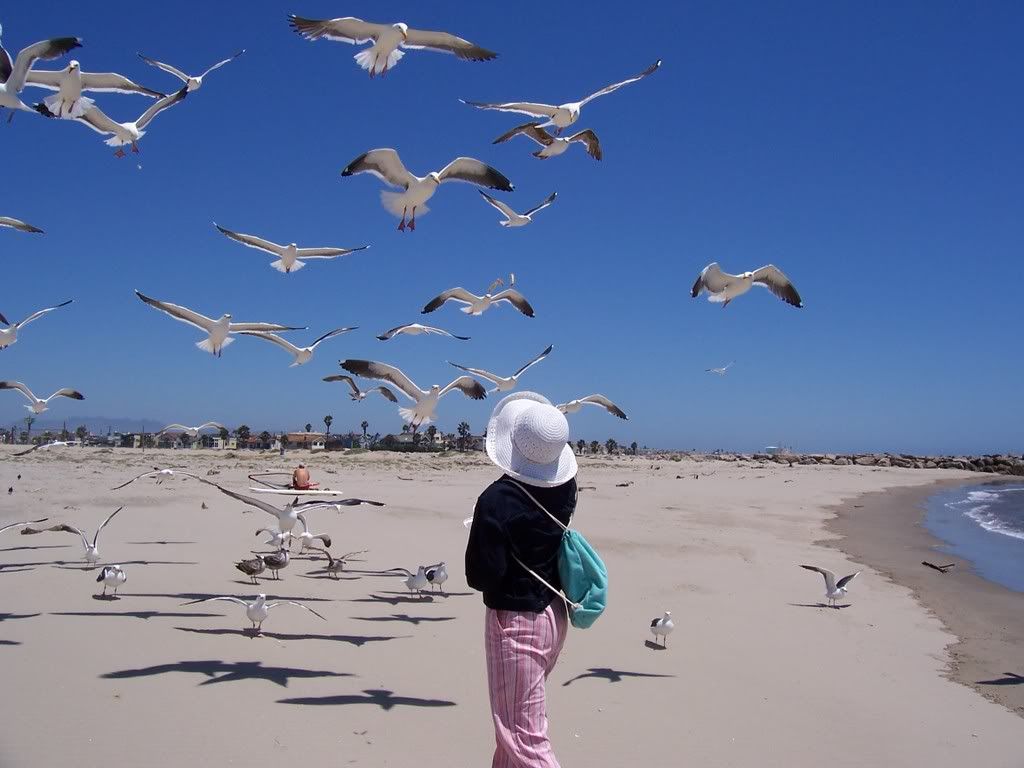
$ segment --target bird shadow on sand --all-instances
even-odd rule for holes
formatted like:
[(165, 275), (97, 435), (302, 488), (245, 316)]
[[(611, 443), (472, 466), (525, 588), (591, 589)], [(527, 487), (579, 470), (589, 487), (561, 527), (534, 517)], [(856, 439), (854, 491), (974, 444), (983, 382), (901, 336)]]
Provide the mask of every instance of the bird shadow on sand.
[(19, 564), (12, 564), (6, 565), (0, 564), (0, 575), (7, 574), (11, 574), (25, 572), (35, 570), (31, 567), (24, 567)]
[(196, 541), (191, 541), (161, 540), (152, 540), (148, 541), (138, 541), (126, 542), (126, 544), (135, 545), (189, 545), (196, 544)]
[(369, 570), (349, 569), (347, 573), (369, 576), (377, 576), (397, 578), (407, 578), (407, 575), (398, 571), (381, 571)]
[(299, 577), (302, 578), (318, 580), (341, 581), (353, 581), (360, 580), (361, 577), (357, 576), (339, 576), (337, 577), (333, 576), (328, 572), (314, 572), (310, 574), (300, 574)]
[(662, 645), (661, 644), (651, 640), (645, 640), (644, 644), (646, 648), (657, 651), (663, 651), (667, 650), (667, 647)]
[(977, 681), (976, 684), (980, 685), (1003, 686), (1024, 685), (1024, 676), (1010, 672), (1004, 672), (1003, 677), (990, 680), (985, 680)]
[(825, 603), (819, 602), (817, 603), (809, 603), (805, 604), (789, 603), (790, 606), (795, 607), (817, 608), (822, 609), (835, 609), (837, 610), (852, 607), (852, 604), (845, 604), (832, 606)]
[(617, 683), (626, 678), (674, 678), (674, 675), (636, 672), (632, 672), (607, 668), (590, 668), (585, 672), (580, 674), (570, 679), (563, 683), (563, 687), (567, 687), (572, 683), (582, 679), (597, 678), (606, 680), (610, 683)]
[(264, 680), (286, 688), (291, 678), (302, 679), (332, 677), (351, 677), (350, 673), (276, 666), (264, 666), (262, 661), (236, 662), (227, 662), (220, 660), (195, 660), (163, 664), (135, 669), (128, 669), (101, 674), (101, 679), (129, 679), (175, 673), (198, 674), (209, 678), (198, 684), (199, 686), (246, 680)]
[[(192, 600), (202, 600), (224, 595), (221, 593), (131, 593), (125, 592), (118, 595), (124, 597), (165, 598), (187, 601)], [(307, 602), (333, 602), (332, 598), (324, 598), (301, 596), (286, 596), (266, 593), (268, 600), (289, 600)], [(255, 597), (255, 592), (250, 591), (238, 596), (251, 599)], [(255, 587), (265, 585), (254, 585), (249, 582), (236, 582), (245, 585), (251, 590)]]
[(363, 617), (351, 617), (355, 620), (374, 622), (402, 622), (412, 624), (417, 626), (421, 623), (430, 622), (444, 622), (457, 619), (453, 616), (429, 617), (411, 616), (407, 614), (393, 614), (389, 616)]
[(17, 641), (5, 640), (0, 639), (0, 646), (8, 646), (21, 645), (21, 643)]
[(219, 636), (230, 635), (247, 637), (253, 639), (260, 637), (264, 637), (282, 641), (295, 640), (319, 640), (348, 643), (354, 646), (359, 647), (371, 643), (411, 637), (412, 636), (372, 636), (329, 634), (303, 633), (284, 633), (268, 631), (256, 632), (250, 628), (238, 629), (210, 629), (175, 627), (179, 631), (205, 635)]
[(393, 593), (376, 594), (372, 594), (364, 598), (351, 599), (350, 602), (365, 603), (387, 603), (394, 606), (401, 604), (423, 604), (433, 602), (433, 597), (426, 593), (420, 596), (391, 592)]
[(14, 546), (0, 549), (0, 553), (5, 552), (25, 551), (60, 548), (67, 548), (72, 545), (62, 545), (56, 544), (54, 545), (30, 545)]
[[(199, 565), (199, 562), (187, 561), (171, 561), (149, 560), (137, 560), (133, 561), (120, 561), (119, 564), (123, 566), (135, 565), (140, 566), (165, 565), (173, 565), (192, 566)], [(88, 565), (64, 561), (55, 561), (52, 563), (56, 568), (68, 570), (75, 570), (92, 571), (102, 567), (100, 564), (94, 565)]]
[(0, 613), (0, 621), (13, 620), (37, 617), (42, 614), (38, 613), (24, 614)]
[(406, 706), (426, 708), (456, 706), (455, 702), (437, 699), (429, 699), (401, 696), (396, 696), (391, 690), (373, 689), (366, 689), (360, 692), (364, 695), (341, 695), (318, 697), (304, 697), (278, 700), (277, 703), (313, 706), (336, 706), (366, 704), (378, 706), (386, 712), (398, 706)]
[[(224, 614), (197, 612), (193, 613), (185, 612), (166, 612), (154, 610), (141, 610), (139, 611), (79, 611), (53, 612), (49, 615), (62, 616), (85, 617), (117, 617), (136, 618), (146, 620), (159, 617), (170, 618), (190, 618), (219, 617)], [(94, 596), (94, 599), (101, 599), (101, 596)]]

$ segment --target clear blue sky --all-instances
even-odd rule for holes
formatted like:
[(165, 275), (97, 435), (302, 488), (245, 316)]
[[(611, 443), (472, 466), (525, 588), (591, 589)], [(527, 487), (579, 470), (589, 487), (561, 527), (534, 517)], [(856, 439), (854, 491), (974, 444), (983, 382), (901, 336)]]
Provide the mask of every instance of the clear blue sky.
[[(557, 401), (602, 391), (631, 414), (627, 424), (596, 410), (571, 416), (574, 436), (666, 447), (750, 449), (779, 442), (805, 450), (1024, 451), (1020, 286), (1024, 273), (1024, 109), (1020, 97), (1024, 8), (1018, 3), (650, 2), (631, 6), (629, 19), (568, 4), (508, 9), (487, 3), (303, 3), (291, 3), (16, 3), (3, 8), (4, 45), (13, 50), (45, 37), (78, 34), (86, 43), (76, 54), (86, 71), (117, 71), (160, 90), (176, 82), (135, 58), (137, 50), (195, 72), (243, 47), (248, 52), (151, 125), (139, 155), (120, 160), (87, 127), (20, 114), (0, 131), (4, 191), (0, 211), (45, 227), (45, 238), (0, 230), (0, 310), (10, 318), (70, 297), (75, 303), (28, 328), (17, 345), (0, 354), (0, 377), (22, 379), (38, 392), (74, 385), (89, 399), (56, 403), (47, 417), (119, 416), (295, 429), (331, 413), (340, 432), (369, 420), (372, 431), (399, 431), (397, 410), (385, 401), (349, 402), (342, 387), (320, 382), (344, 357), (364, 357), (397, 364), (420, 384), (447, 383), (455, 372), (445, 359), (507, 374), (551, 343), (556, 351), (521, 381)], [(363, 150), (396, 147), (411, 170), (422, 175), (465, 153), (493, 164), (516, 183), (508, 203), (523, 211), (556, 189), (560, 199), (526, 229), (507, 231), (469, 185), (445, 185), (415, 233), (402, 235), (377, 200), (381, 184), (371, 177), (340, 178), (339, 171)], [(302, 41), (286, 24), (291, 11), (311, 17), (350, 15), (454, 32), (502, 54), (494, 63), (470, 63), (413, 50), (386, 79), (368, 80), (347, 44)], [(519, 116), (471, 110), (456, 99), (568, 101), (640, 70), (661, 56), (661, 72), (587, 106), (580, 124), (600, 134), (606, 159), (595, 163), (577, 148), (549, 162), (533, 159), (527, 139), (491, 145)], [(309, 325), (300, 343), (338, 325), (360, 325), (360, 331), (323, 344), (311, 364), (291, 370), (283, 350), (243, 337), (218, 360), (195, 349), (198, 333), (140, 304), (132, 288), (218, 316)], [(511, 270), (538, 313), (532, 320), (505, 307), (471, 319), (449, 306), (427, 318), (473, 341), (408, 336), (382, 344), (373, 335), (419, 316), (426, 299), (455, 284), (477, 291)], [(688, 296), (701, 267), (716, 260), (733, 272), (774, 262), (796, 282), (807, 308), (795, 310), (761, 290), (723, 309)], [(372, 250), (285, 276), (270, 269), (263, 255), (224, 239), (211, 221), (229, 228), (307, 245), (372, 245)], [(494, 400), (476, 404), (453, 394), (441, 402), (439, 426), (451, 431), (462, 418), (481, 431)], [(135, 119), (149, 104), (143, 97), (100, 94), (98, 100), (116, 119)], [(20, 396), (0, 392), (0, 424), (25, 416)], [(703, 371), (731, 360), (737, 363), (723, 380)]]

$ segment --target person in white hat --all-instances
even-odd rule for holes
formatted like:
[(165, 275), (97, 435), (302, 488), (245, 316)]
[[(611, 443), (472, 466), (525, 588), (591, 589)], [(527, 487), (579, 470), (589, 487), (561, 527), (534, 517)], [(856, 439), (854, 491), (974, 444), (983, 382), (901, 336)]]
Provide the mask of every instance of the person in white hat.
[(523, 566), (528, 566), (555, 588), (561, 587), (557, 566), (563, 531), (538, 504), (567, 526), (576, 507), (576, 459), (570, 445), (567, 418), (545, 398), (529, 391), (506, 396), (496, 407), (487, 426), (486, 453), (504, 473), (477, 500), (464, 561), (468, 585), (482, 592), (485, 605), (485, 646), (491, 707), (497, 743), (492, 766), (532, 768), (555, 768), (559, 766), (548, 740), (544, 682), (558, 660), (569, 622), (564, 603)]

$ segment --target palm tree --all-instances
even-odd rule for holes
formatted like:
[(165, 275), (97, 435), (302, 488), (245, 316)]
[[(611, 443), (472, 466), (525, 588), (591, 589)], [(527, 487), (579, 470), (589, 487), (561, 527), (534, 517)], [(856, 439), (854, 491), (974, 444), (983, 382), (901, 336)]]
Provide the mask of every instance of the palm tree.
[(586, 449), (586, 443), (584, 439), (579, 439), (576, 444), (577, 450), (580, 455), (583, 455)]
[(433, 447), (436, 437), (438, 431), (435, 425), (432, 424), (427, 428), (428, 446)]
[(75, 434), (79, 441), (84, 443), (85, 439), (88, 435), (88, 429), (83, 425), (76, 428)]
[(265, 447), (268, 446), (271, 441), (272, 435), (267, 431), (265, 430), (260, 433), (259, 438), (261, 445)]
[(461, 421), (456, 429), (459, 436), (459, 450), (466, 451), (467, 441), (468, 438), (471, 434), (471, 428), (467, 421)]
[(633, 441), (630, 446), (630, 449), (633, 456), (637, 455), (638, 451), (638, 445), (636, 441)]
[(617, 442), (613, 438), (609, 438), (605, 444), (606, 449), (609, 455), (617, 452), (618, 446)]
[(239, 443), (243, 445), (247, 446), (251, 435), (251, 428), (247, 425), (243, 424), (236, 429), (235, 433)]
[(306, 433), (310, 433), (312, 429), (312, 424), (308, 422), (305, 426), (305, 431)]
[(589, 452), (593, 454), (598, 454), (600, 450), (600, 444), (595, 440), (590, 442)]
[(326, 428), (325, 437), (325, 443), (329, 441), (330, 429), (333, 422), (333, 416), (327, 414), (323, 419)]
[(229, 436), (229, 431), (225, 428), (222, 427), (219, 431), (219, 437), (222, 441), (226, 442)]
[(364, 420), (360, 425), (362, 430), (364, 442), (366, 438), (369, 425), (368, 421)]
[(32, 426), (36, 419), (35, 416), (30, 415), (24, 418), (24, 421), (26, 425), (26, 430), (28, 437), (25, 442), (27, 442), (31, 439), (31, 430)]

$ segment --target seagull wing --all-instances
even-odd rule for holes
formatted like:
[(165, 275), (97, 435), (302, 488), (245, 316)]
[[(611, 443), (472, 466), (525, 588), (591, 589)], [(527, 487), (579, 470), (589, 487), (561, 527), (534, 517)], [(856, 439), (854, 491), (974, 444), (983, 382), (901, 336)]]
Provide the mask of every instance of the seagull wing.
[(828, 570), (816, 566), (806, 565), (802, 565), (799, 567), (821, 574), (825, 580), (826, 586), (828, 592), (834, 592), (837, 586), (836, 581), (835, 574)]
[(75, 119), (79, 122), (91, 128), (95, 131), (103, 135), (110, 134), (116, 134), (123, 127), (107, 115), (97, 106), (93, 105), (86, 109), (84, 113), (81, 117)]
[(188, 94), (187, 86), (184, 86), (173, 94), (160, 99), (147, 109), (139, 119), (135, 123), (136, 127), (140, 130), (144, 129), (159, 113), (183, 100)]
[(500, 383), (504, 378), (480, 369), (468, 367), (449, 362), (449, 364), (458, 369), (472, 374), (496, 384)]
[(347, 371), (361, 377), (386, 381), (394, 385), (416, 403), (428, 393), (418, 387), (399, 369), (390, 365), (374, 361), (354, 359), (348, 359), (341, 362), (341, 367)]
[(357, 329), (359, 327), (342, 327), (327, 332), (319, 337), (310, 345), (310, 349), (315, 349), (321, 342), (334, 337)]
[[(157, 98), (164, 98), (166, 94), (146, 88), (117, 73), (86, 73), (82, 72), (81, 77), (83, 90), (99, 92), (135, 93)], [(32, 79), (32, 72), (29, 77)]]
[(524, 365), (513, 374), (512, 378), (517, 378), (530, 367), (544, 359), (553, 349), (553, 345), (549, 345), (545, 350), (533, 359)]
[(378, 391), (384, 398), (394, 403), (398, 402), (397, 398), (391, 390), (384, 386), (377, 386), (367, 390), (367, 393), (374, 391)]
[(219, 430), (226, 430), (225, 426), (221, 424), (216, 422), (211, 421), (203, 424), (197, 427), (197, 431), (201, 431), (206, 428), (215, 428)]
[(376, 40), (383, 31), (389, 28), (389, 25), (370, 23), (354, 17), (346, 17), (318, 20), (289, 15), (289, 24), (295, 31), (307, 40), (316, 40), (322, 38), (355, 45)]
[(36, 523), (45, 522), (49, 518), (41, 518), (43, 519), (32, 520), (10, 523), (0, 527), (0, 534), (10, 529), (18, 527), (27, 526)]
[(244, 607), (248, 608), (248, 603), (240, 598), (228, 596), (217, 596), (215, 597), (208, 597), (186, 602), (180, 605), (191, 605), (211, 601), (226, 601), (236, 603)]
[(452, 54), (463, 60), (478, 61), (488, 61), (496, 58), (498, 54), (474, 44), (466, 40), (446, 32), (428, 31), (409, 28), (400, 47), (414, 49), (425, 49)]
[(512, 129), (500, 136), (492, 142), (494, 144), (503, 143), (520, 134), (528, 137), (537, 143), (542, 146), (548, 146), (552, 144), (555, 138), (540, 126), (539, 122), (528, 122)]
[[(157, 471), (149, 471), (136, 476), (126, 482), (111, 489), (111, 491), (119, 490), (134, 482), (138, 480), (146, 477), (155, 475), (160, 473)], [(162, 432), (166, 430), (161, 430)]]
[(199, 78), (203, 78), (211, 72), (224, 66), (245, 53), (245, 49), (242, 49), (230, 57), (215, 64), (208, 68)]
[(599, 140), (595, 132), (590, 129), (586, 129), (575, 134), (568, 138), (570, 142), (580, 142), (584, 144), (589, 155), (597, 160), (601, 160), (603, 156)]
[(65, 397), (76, 400), (85, 400), (84, 395), (73, 389), (69, 388), (62, 388), (50, 395), (44, 402), (48, 402), (55, 397)]
[[(23, 456), (40, 449), (45, 446), (42, 444), (37, 444), (26, 450), (17, 452), (13, 454), (14, 457), (18, 457)], [(2, 532), (1, 528), (0, 532)]]
[(350, 376), (344, 375), (332, 375), (323, 378), (323, 381), (330, 382), (342, 381), (348, 384), (351, 389), (353, 394), (357, 396), (361, 393), (354, 380)]
[[(377, 336), (378, 340), (386, 341), (401, 333), (413, 324), (405, 324), (393, 328)], [(346, 377), (332, 377), (333, 379), (342, 378), (348, 378)]]
[(27, 317), (19, 323), (14, 324), (16, 328), (20, 328), (50, 312), (56, 309), (66, 306), (74, 300), (68, 300), (57, 305), (39, 310)]
[(624, 412), (608, 398), (600, 394), (593, 394), (578, 400), (581, 403), (596, 405), (603, 407), (610, 413), (624, 420), (629, 419)]
[(36, 402), (37, 398), (25, 384), (17, 381), (0, 381), (0, 390), (9, 389), (14, 389), (20, 392), (31, 402)]
[(137, 54), (146, 63), (172, 75), (186, 84), (189, 80), (189, 76), (180, 70), (173, 66), (147, 57), (140, 53)]
[[(66, 523), (65, 523), (52, 526), (46, 530), (53, 532), (68, 532), (79, 535), (85, 548), (89, 547), (90, 543), (86, 535), (83, 531), (76, 527)], [(33, 530), (32, 533), (37, 533), (41, 531)]]
[(428, 326), (421, 326), (426, 333), (441, 335), (461, 340), (470, 340), (470, 337), (460, 336), (440, 328)]
[(783, 272), (773, 265), (769, 264), (754, 271), (752, 279), (755, 284), (768, 288), (774, 295), (791, 305), (799, 308), (803, 306), (799, 293)]
[(336, 248), (332, 247), (310, 248), (303, 248), (297, 249), (297, 257), (300, 259), (331, 259), (347, 255), (351, 253), (367, 249), (371, 246), (361, 246), (353, 248)]
[(8, 227), (29, 233), (43, 233), (43, 230), (26, 223), (26, 222), (16, 219), (10, 217), (0, 216), (0, 226)]
[(387, 571), (395, 571), (403, 573), (410, 577), (413, 576), (413, 573), (407, 569), (402, 567), (394, 567), (396, 568), (387, 569)]
[(458, 157), (439, 172), (440, 181), (461, 181), (493, 189), (510, 192), (514, 190), (512, 183), (500, 172), (478, 160), (466, 157)]
[(26, 47), (19, 52), (14, 61), (10, 74), (6, 80), (6, 92), (11, 94), (20, 92), (25, 86), (27, 74), (36, 60), (52, 60), (60, 57), (77, 47), (81, 47), (82, 39), (74, 37), (65, 37), (45, 40)]
[(125, 506), (121, 506), (108, 516), (103, 522), (97, 529), (94, 535), (92, 544), (94, 548), (98, 540), (99, 534), (103, 529)]
[(490, 205), (498, 210), (508, 218), (510, 219), (518, 217), (518, 214), (506, 204), (490, 196), (482, 190), (477, 190), (480, 194)]
[(373, 149), (361, 155), (348, 164), (340, 175), (349, 176), (360, 173), (370, 173), (390, 185), (405, 189), (417, 180), (405, 167), (396, 151), (389, 148)]
[(287, 604), (302, 608), (322, 619), (326, 621), (325, 617), (316, 611), (301, 603), (289, 600), (282, 600), (280, 601), (271, 602), (266, 604), (268, 609), (281, 605)]
[(554, 116), (559, 109), (557, 106), (538, 103), (522, 102), (498, 103), (486, 103), (469, 101), (460, 99), (465, 104), (481, 109), (524, 114), (536, 117), (545, 117), (550, 118)]
[(468, 304), (472, 304), (482, 298), (473, 294), (461, 287), (455, 287), (440, 294), (429, 302), (422, 310), (421, 314), (429, 313), (437, 309), (449, 300), (453, 300)]
[(163, 312), (180, 321), (188, 324), (207, 332), (215, 324), (212, 319), (184, 307), (174, 304), (157, 300), (147, 296), (136, 290), (136, 295), (145, 303)]
[(171, 430), (176, 429), (185, 432), (191, 431), (191, 427), (175, 423), (168, 425), (155, 434), (162, 434)]
[(617, 83), (612, 84), (595, 92), (581, 100), (579, 103), (580, 107), (601, 96), (609, 94), (624, 86), (638, 81), (654, 73), (662, 65), (660, 59), (653, 64), (638, 75)]
[(840, 579), (836, 583), (836, 588), (843, 588), (859, 575), (860, 572), (856, 572), (856, 573), (846, 576)]
[(726, 289), (732, 281), (735, 280), (736, 276), (722, 271), (717, 262), (713, 262), (705, 267), (694, 284), (690, 295), (695, 298), (705, 289), (712, 293), (718, 293)]
[(67, 73), (66, 70), (51, 71), (45, 70), (30, 69), (26, 75), (25, 86), (30, 87), (37, 87), (56, 91), (60, 89), (63, 79)]
[(294, 355), (298, 355), (301, 351), (300, 348), (286, 340), (276, 334), (256, 331), (242, 331), (242, 335), (247, 335), (262, 339), (277, 345)]
[(543, 201), (541, 203), (525, 212), (522, 216), (530, 217), (535, 213), (551, 205), (557, 199), (557, 192), (553, 192)]
[(438, 399), (456, 388), (472, 400), (481, 400), (486, 398), (486, 392), (481, 384), (469, 376), (461, 376), (439, 391)]
[(338, 501), (333, 501), (328, 504), (331, 506), (335, 505), (346, 506), (351, 506), (368, 505), (380, 507), (386, 506), (386, 504), (382, 502), (357, 498), (349, 498)]
[(257, 508), (279, 519), (281, 510), (263, 501), (235, 492), (223, 487), (216, 483), (197, 476), (192, 476), (201, 481), (216, 488), (226, 495), (243, 503)]
[(248, 247), (260, 250), (280, 257), (283, 253), (286, 247), (249, 234), (239, 233), (224, 228), (214, 222), (214, 226), (223, 234), (229, 238), (238, 242)]
[(0, 82), (6, 82), (9, 78), (13, 69), (13, 63), (7, 50), (0, 43)]
[(510, 288), (493, 295), (493, 303), (507, 301), (528, 317), (534, 317), (534, 311), (532, 307), (523, 295), (514, 289)]
[(302, 327), (288, 326), (279, 324), (262, 322), (251, 322), (239, 323), (231, 322), (229, 326), (230, 333), (240, 333), (248, 331), (265, 332), (277, 332), (301, 330), (306, 330), (308, 327)]

